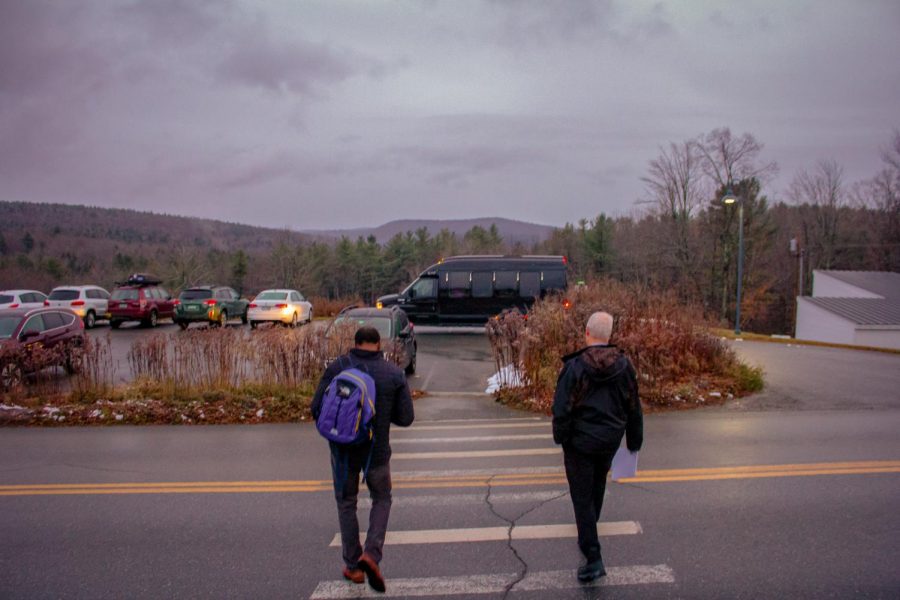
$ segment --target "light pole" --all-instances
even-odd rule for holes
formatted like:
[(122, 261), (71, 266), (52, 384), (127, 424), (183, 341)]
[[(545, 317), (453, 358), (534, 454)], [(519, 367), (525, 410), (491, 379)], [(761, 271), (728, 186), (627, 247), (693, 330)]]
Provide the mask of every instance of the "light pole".
[(740, 319), (742, 288), (743, 262), (743, 203), (741, 199), (733, 193), (730, 185), (726, 191), (725, 195), (722, 199), (723, 204), (729, 205), (737, 202), (739, 210), (739, 229), (738, 252), (737, 277), (737, 286), (735, 320), (735, 335), (741, 335), (741, 323)]

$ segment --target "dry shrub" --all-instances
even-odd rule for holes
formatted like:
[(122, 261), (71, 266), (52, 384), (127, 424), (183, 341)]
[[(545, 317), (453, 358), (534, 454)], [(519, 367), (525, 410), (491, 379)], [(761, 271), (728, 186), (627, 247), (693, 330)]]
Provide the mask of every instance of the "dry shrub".
[(72, 382), (72, 398), (79, 400), (95, 399), (110, 395), (114, 391), (115, 383), (116, 361), (112, 352), (111, 340), (108, 334), (105, 338), (94, 338), (86, 335), (79, 361), (78, 367)]
[(707, 392), (739, 394), (755, 390), (759, 385), (747, 383), (755, 378), (759, 383), (761, 373), (740, 363), (735, 354), (724, 342), (708, 333), (709, 324), (698, 309), (680, 304), (673, 294), (648, 290), (609, 280), (568, 290), (571, 307), (566, 309), (560, 296), (551, 296), (536, 303), (526, 317), (516, 312), (508, 312), (489, 322), (487, 330), (498, 371), (510, 373), (514, 368), (523, 381), (522, 387), (512, 387), (512, 381), (501, 381), (500, 397), (542, 412), (548, 412), (563, 356), (584, 346), (584, 328), (590, 314), (600, 309), (615, 316), (615, 326), (611, 342), (619, 346), (631, 359), (638, 373), (642, 400), (649, 406), (672, 406), (707, 403)]
[(200, 395), (215, 397), (242, 395), (249, 389), (262, 390), (270, 394), (290, 394), (301, 388), (307, 390), (316, 384), (328, 361), (345, 352), (352, 344), (353, 328), (343, 326), (332, 327), (327, 336), (317, 327), (309, 326), (295, 329), (275, 327), (249, 331), (239, 328), (210, 328), (171, 333), (157, 333), (135, 341), (127, 356), (134, 381), (133, 390), (141, 396), (167, 394), (175, 398), (191, 398)]

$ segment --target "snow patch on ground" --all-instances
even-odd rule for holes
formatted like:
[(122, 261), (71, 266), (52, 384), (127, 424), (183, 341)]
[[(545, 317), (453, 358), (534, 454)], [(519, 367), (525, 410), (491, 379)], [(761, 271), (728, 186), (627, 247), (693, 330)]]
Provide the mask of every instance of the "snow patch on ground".
[(506, 365), (496, 373), (487, 379), (488, 385), (485, 392), (489, 394), (494, 393), (505, 387), (520, 387), (524, 385), (523, 378), (520, 371), (513, 365)]

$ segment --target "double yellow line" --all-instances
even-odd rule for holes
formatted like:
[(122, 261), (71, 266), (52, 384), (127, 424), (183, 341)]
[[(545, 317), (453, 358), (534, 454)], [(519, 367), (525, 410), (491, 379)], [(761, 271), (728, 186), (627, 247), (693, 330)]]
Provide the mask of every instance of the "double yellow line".
[[(333, 486), (331, 480), (184, 482), (46, 484), (24, 485), (0, 485), (0, 496), (163, 494), (258, 493), (306, 493), (330, 491)], [(655, 483), (833, 475), (852, 475), (886, 473), (900, 473), (900, 460), (869, 461), (764, 465), (654, 470), (639, 471), (637, 477), (619, 480), (623, 483)], [(399, 475), (393, 479), (394, 489), (421, 489), (483, 487), (490, 485), (500, 487), (519, 486), (561, 485), (567, 483), (563, 472), (545, 473), (501, 473), (494, 475), (459, 475), (406, 477)]]

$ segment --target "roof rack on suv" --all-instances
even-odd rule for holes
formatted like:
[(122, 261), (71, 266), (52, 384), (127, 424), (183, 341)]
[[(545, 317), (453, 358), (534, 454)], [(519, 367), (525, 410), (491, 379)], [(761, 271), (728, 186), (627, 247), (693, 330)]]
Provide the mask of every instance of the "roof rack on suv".
[(158, 285), (162, 283), (162, 280), (149, 274), (139, 273), (134, 273), (127, 278), (124, 282), (116, 282), (116, 285), (135, 285), (139, 286), (146, 285)]

